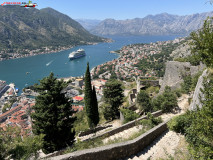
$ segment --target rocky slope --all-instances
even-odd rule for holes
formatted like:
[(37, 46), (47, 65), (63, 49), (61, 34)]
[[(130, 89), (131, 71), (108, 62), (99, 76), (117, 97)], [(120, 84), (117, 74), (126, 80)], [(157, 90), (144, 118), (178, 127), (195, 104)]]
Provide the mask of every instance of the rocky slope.
[(83, 28), (80, 24), (69, 17), (51, 8), (47, 8), (39, 10), (35, 8), (31, 8), (27, 9), (19, 6), (0, 6), (0, 50), (9, 49), (11, 53), (18, 49), (28, 49), (30, 50), (48, 46), (56, 46), (54, 47), (63, 46), (68, 46), (72, 45), (85, 44), (91, 42), (99, 42), (104, 40), (99, 37), (95, 36), (91, 34)]
[(213, 12), (208, 12), (206, 13), (196, 14), (184, 16), (171, 15), (171, 14), (164, 13), (156, 15), (149, 15), (143, 18), (137, 18), (133, 19), (121, 20), (107, 19), (103, 21), (97, 26), (93, 29), (92, 28), (91, 33), (98, 35), (173, 35), (178, 34), (178, 35), (182, 34), (184, 35), (188, 34), (192, 31), (199, 29), (202, 25), (204, 20), (209, 16), (213, 16)]

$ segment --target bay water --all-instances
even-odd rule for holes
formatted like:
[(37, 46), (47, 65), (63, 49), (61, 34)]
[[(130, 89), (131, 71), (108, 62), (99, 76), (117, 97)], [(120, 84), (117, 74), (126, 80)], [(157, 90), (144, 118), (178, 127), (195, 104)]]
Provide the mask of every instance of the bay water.
[[(0, 63), (0, 80), (6, 80), (7, 84), (11, 83), (15, 83), (17, 88), (21, 89), (27, 86), (32, 85), (39, 82), (38, 80), (43, 78), (43, 77), (47, 76), (52, 72), (59, 78), (63, 77), (76, 76), (81, 76), (85, 73), (87, 61), (90, 63), (90, 69), (96, 66), (112, 60), (118, 58), (119, 56), (118, 54), (110, 53), (108, 52), (120, 49), (122, 46), (131, 44), (140, 43), (147, 43), (159, 41), (163, 41), (172, 40), (181, 36), (175, 35), (173, 36), (114, 36), (106, 37), (115, 40), (111, 43), (100, 43), (96, 45), (89, 45), (79, 46), (63, 51), (55, 53), (39, 55), (31, 57), (22, 58), (2, 61)], [(82, 48), (86, 51), (86, 56), (81, 58), (70, 61), (68, 58), (69, 53), (78, 49)]]

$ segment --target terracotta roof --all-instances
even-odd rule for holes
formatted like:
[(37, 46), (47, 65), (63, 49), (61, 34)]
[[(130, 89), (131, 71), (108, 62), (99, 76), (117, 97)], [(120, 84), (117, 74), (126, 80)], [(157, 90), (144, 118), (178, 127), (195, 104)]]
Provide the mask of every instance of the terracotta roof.
[(8, 115), (13, 114), (11, 113), (19, 108), (21, 108), (21, 105), (19, 105), (10, 110), (6, 112), (1, 115), (0, 114), (0, 118), (1, 118), (7, 115), (10, 116)]
[(77, 96), (75, 96), (74, 98), (73, 96), (73, 100), (82, 101), (83, 99), (83, 97)]

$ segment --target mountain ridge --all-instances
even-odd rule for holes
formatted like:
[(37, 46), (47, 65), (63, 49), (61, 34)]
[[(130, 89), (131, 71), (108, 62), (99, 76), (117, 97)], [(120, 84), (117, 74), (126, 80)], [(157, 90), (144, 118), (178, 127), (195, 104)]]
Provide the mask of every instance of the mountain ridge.
[(101, 22), (94, 28), (90, 30), (91, 33), (97, 35), (151, 35), (186, 35), (195, 30), (199, 29), (203, 25), (203, 21), (209, 16), (213, 16), (213, 12), (204, 12), (204, 13), (181, 16), (169, 14), (167, 13), (163, 13), (155, 15), (148, 15), (143, 18), (138, 18), (122, 20), (117, 20), (109, 18), (104, 20)]
[(23, 54), (27, 50), (29, 51), (39, 49), (46, 47), (52, 47), (53, 49), (63, 47), (68, 47), (77, 45), (88, 44), (99, 42), (102, 42), (106, 39), (93, 35), (86, 30), (77, 22), (68, 16), (57, 11), (51, 8), (46, 8), (39, 10), (35, 8), (31, 8), (27, 9), (19, 6), (0, 6), (0, 15), (1, 13), (0, 22), (0, 58), (1, 54), (12, 53), (17, 53)]

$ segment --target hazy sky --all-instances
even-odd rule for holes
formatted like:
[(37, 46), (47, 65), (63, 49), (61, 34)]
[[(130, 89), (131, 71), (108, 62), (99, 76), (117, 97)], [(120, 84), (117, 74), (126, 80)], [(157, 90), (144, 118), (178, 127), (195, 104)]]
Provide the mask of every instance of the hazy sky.
[[(165, 12), (172, 14), (181, 15), (185, 15), (204, 12), (213, 11), (213, 5), (209, 5), (208, 0), (31, 0), (38, 4), (38, 9), (48, 7), (50, 7), (70, 16), (70, 17), (75, 19), (79, 18), (90, 19), (98, 19), (102, 20), (107, 18), (122, 19), (142, 18), (150, 14), (157, 14)], [(16, 0), (17, 2), (28, 1), (26, 0)], [(7, 0), (1, 0), (1, 2), (5, 2)], [(15, 0), (10, 0), (14, 2)]]

